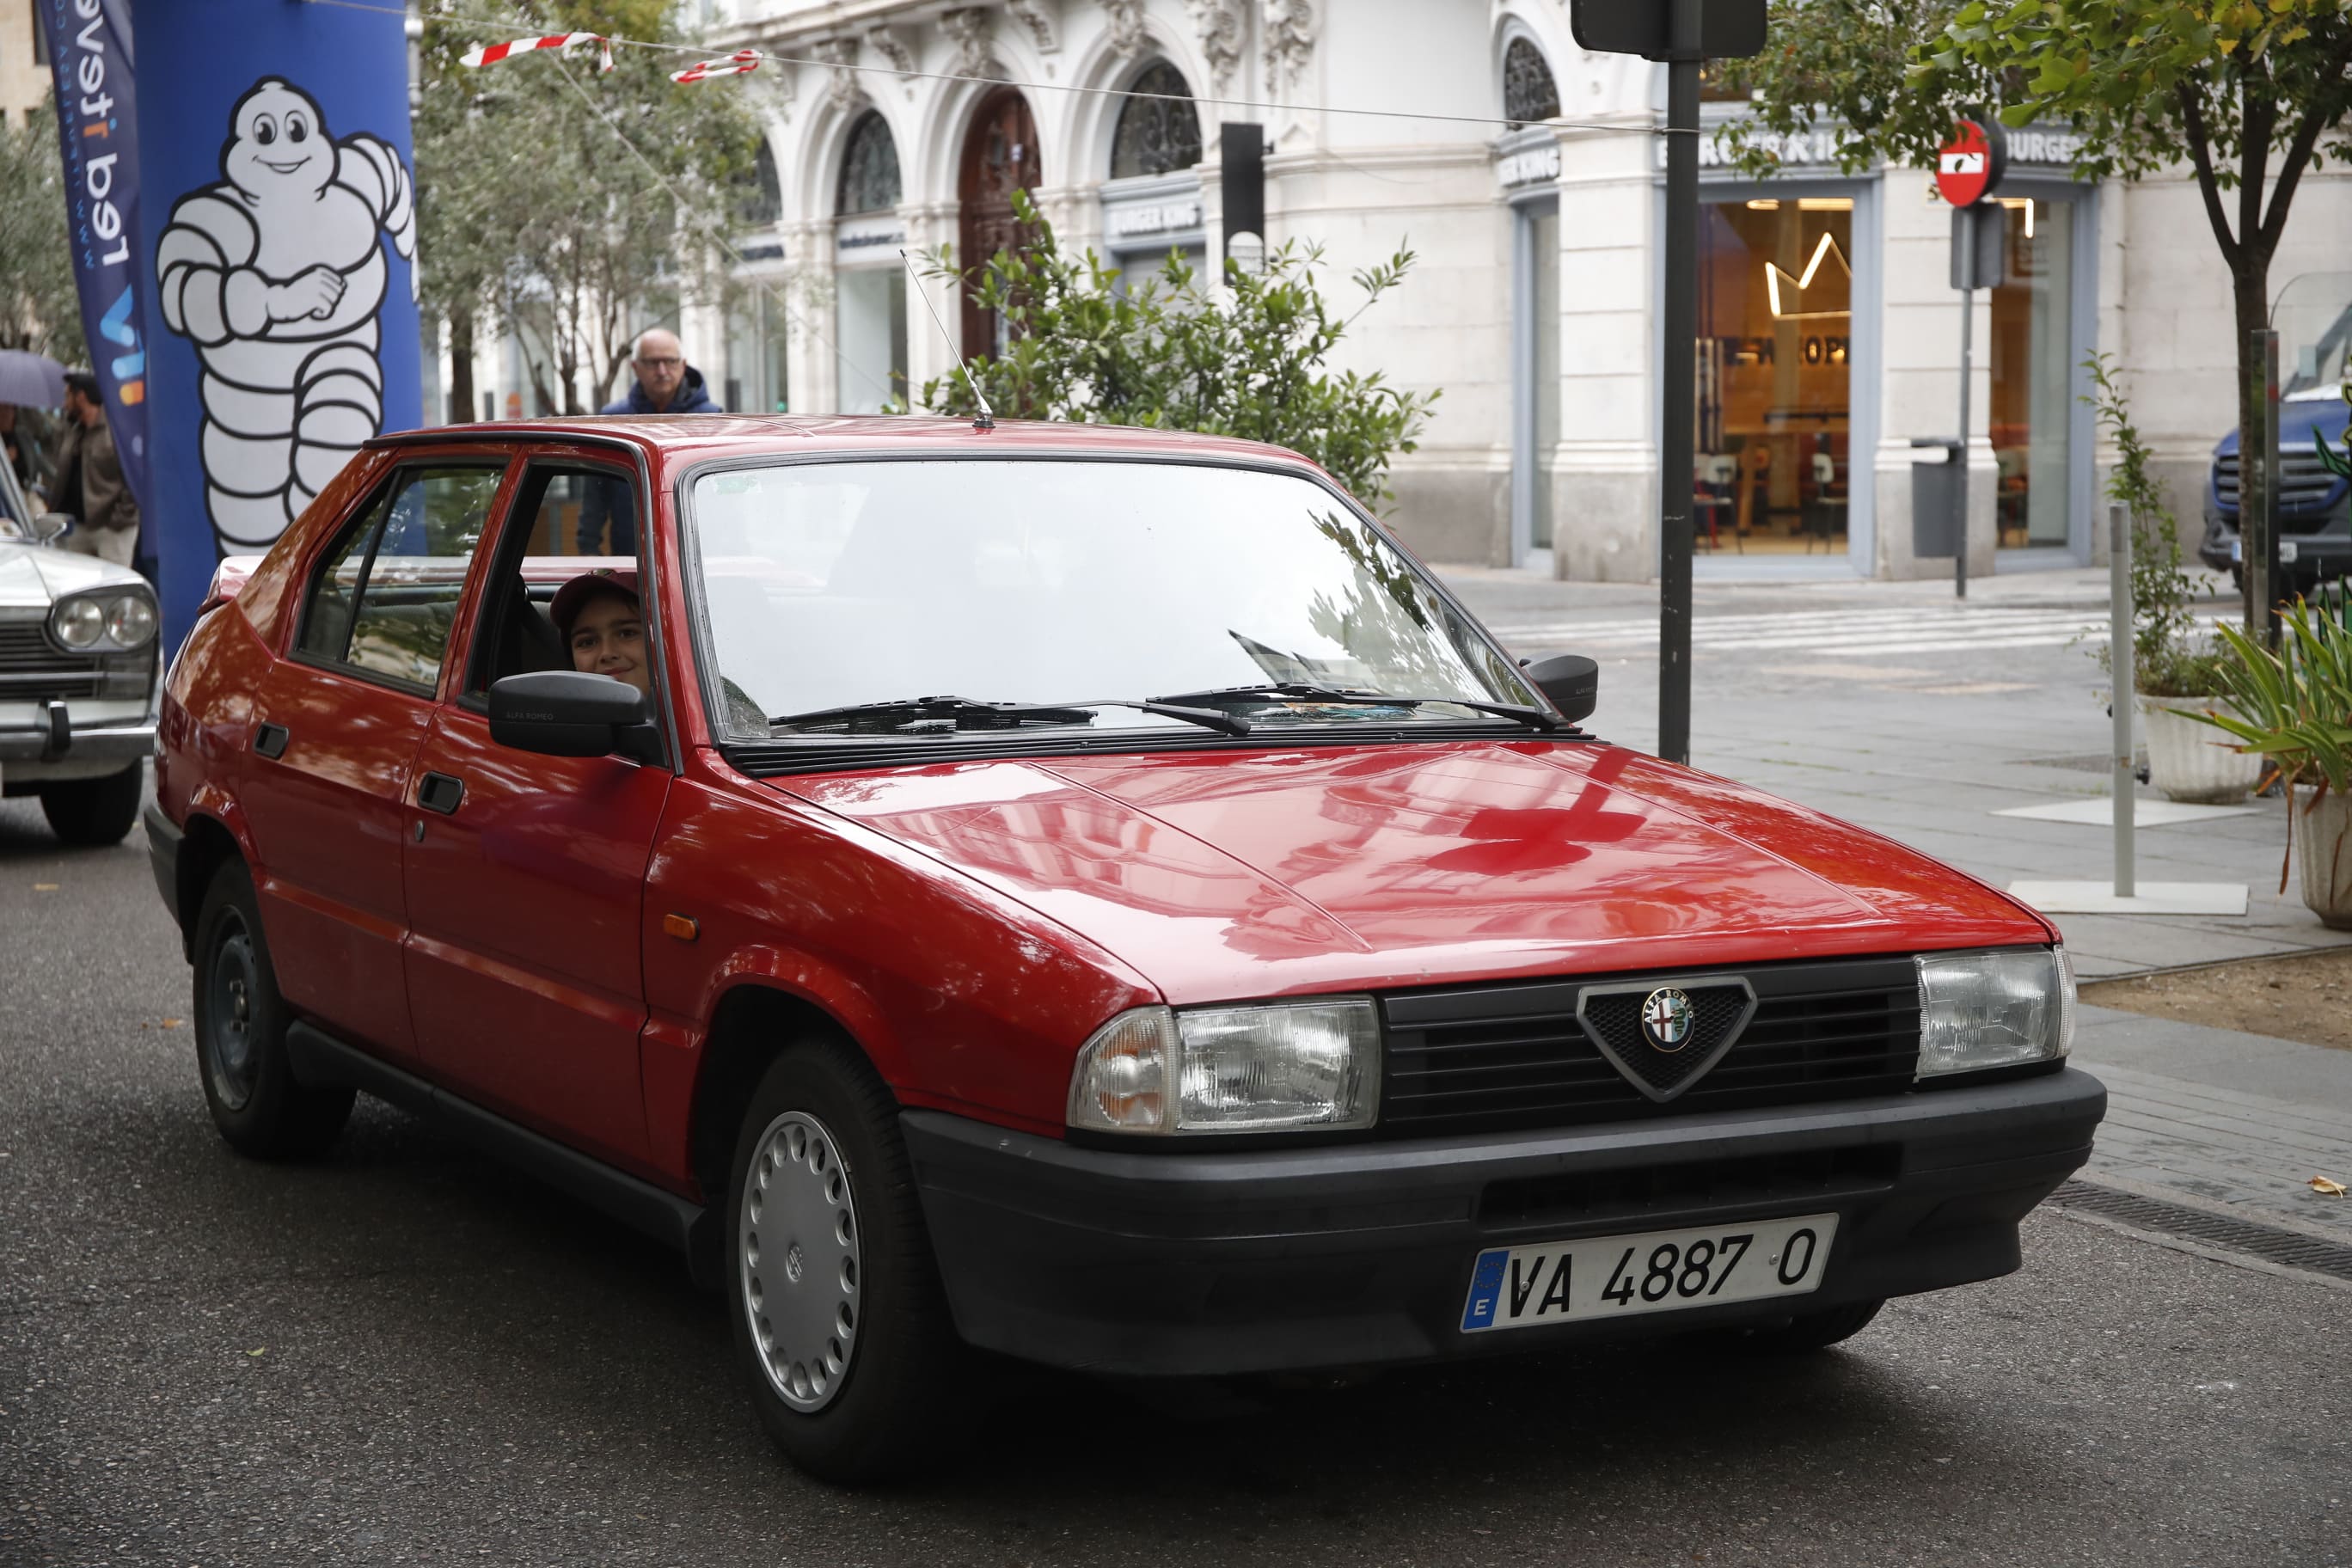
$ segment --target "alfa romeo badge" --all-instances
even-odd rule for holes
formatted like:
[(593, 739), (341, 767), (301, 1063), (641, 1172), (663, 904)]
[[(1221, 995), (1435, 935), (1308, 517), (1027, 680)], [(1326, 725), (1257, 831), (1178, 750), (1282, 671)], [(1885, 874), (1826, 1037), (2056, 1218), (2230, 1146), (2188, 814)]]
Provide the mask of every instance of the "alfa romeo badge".
[(1648, 1043), (1663, 1053), (1679, 1052), (1690, 1040), (1695, 1024), (1695, 1010), (1685, 992), (1672, 987), (1654, 990), (1644, 1000), (1641, 1011), (1642, 1030)]

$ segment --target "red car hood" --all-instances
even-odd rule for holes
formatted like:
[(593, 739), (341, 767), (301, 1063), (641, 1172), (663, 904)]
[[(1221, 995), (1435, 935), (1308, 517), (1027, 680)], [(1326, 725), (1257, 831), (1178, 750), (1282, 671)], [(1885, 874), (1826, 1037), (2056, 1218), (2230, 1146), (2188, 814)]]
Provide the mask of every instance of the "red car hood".
[(2053, 940), (2038, 917), (1973, 879), (1875, 835), (1734, 784), (1616, 747), (1527, 741), (1001, 761), (777, 781), (776, 787), (876, 829), (1036, 909), (1132, 965), (1178, 1004), (1348, 988), (1701, 965)]

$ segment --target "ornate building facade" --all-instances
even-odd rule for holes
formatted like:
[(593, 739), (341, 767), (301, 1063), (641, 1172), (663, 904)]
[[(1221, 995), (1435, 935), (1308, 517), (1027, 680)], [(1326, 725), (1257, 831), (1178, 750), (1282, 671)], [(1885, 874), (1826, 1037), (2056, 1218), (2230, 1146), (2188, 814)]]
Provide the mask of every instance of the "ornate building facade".
[[(951, 368), (954, 344), (992, 349), (998, 325), (939, 279), (909, 280), (899, 251), (984, 254), (1013, 233), (1011, 190), (1028, 188), (1064, 239), (1133, 274), (1178, 251), (1206, 266), (1223, 255), (1219, 122), (1254, 121), (1265, 130), (1265, 240), (1321, 245), (1326, 289), (1345, 299), (1349, 273), (1410, 246), (1418, 264), (1341, 346), (1349, 363), (1442, 396), (1418, 449), (1396, 464), (1394, 523), (1422, 553), (1443, 562), (1544, 566), (1576, 579), (1645, 580), (1655, 569), (1664, 68), (1577, 48), (1563, 0), (712, 0), (710, 44), (772, 57), (741, 88), (756, 94), (769, 130), (767, 218), (740, 241), (743, 303), (684, 312), (688, 348), (731, 407), (817, 412), (877, 410)], [(1838, 172), (1822, 136), (1784, 147), (1784, 174), (1762, 184), (1741, 178), (1704, 144), (1698, 399), (1701, 571), (1730, 574), (1906, 576), (1948, 569), (1911, 556), (1911, 438), (1954, 434), (1960, 310), (1946, 273), (1948, 217), (1921, 171)], [(2004, 201), (2007, 281), (1976, 295), (1971, 568), (2091, 561), (2104, 467), (2080, 363), (2095, 349), (2118, 353), (2189, 532), (2200, 518), (2211, 444), (2232, 426), (2230, 290), (2189, 184), (2159, 178), (2132, 188), (2076, 184), (2065, 132), (2044, 127), (2017, 136)], [(2273, 279), (2336, 266), (2352, 218), (2352, 182), (2324, 170), (2307, 178)]]

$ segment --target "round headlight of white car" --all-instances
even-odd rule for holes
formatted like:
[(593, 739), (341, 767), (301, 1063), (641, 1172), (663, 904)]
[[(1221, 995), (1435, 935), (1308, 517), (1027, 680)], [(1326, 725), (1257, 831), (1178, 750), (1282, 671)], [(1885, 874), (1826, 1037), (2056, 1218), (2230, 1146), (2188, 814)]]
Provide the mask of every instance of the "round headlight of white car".
[(107, 609), (105, 626), (107, 637), (122, 649), (135, 649), (144, 646), (154, 635), (157, 618), (153, 604), (144, 595), (128, 594), (114, 599)]
[(59, 602), (51, 612), (50, 622), (52, 633), (59, 643), (69, 649), (79, 651), (93, 648), (106, 634), (107, 613), (99, 601), (89, 598), (70, 598)]

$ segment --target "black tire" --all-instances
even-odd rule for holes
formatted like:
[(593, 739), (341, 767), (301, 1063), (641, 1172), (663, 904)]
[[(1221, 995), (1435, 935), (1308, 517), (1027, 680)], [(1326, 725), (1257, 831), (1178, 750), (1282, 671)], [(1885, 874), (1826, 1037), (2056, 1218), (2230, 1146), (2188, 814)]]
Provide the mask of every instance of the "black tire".
[[(737, 1358), (761, 1423), (794, 1466), (821, 1480), (850, 1485), (899, 1478), (929, 1468), (950, 1450), (968, 1412), (969, 1354), (953, 1330), (890, 1091), (862, 1057), (836, 1038), (815, 1035), (792, 1043), (766, 1072), (746, 1107), (730, 1168), (722, 1279)], [(845, 1342), (838, 1331), (774, 1328), (788, 1309), (803, 1321), (850, 1324)]]
[(68, 845), (100, 846), (121, 842), (139, 817), (144, 786), (142, 765), (135, 763), (119, 773), (104, 777), (45, 784), (40, 792), (43, 813), (53, 831)]
[(1884, 1298), (1850, 1303), (1801, 1314), (1781, 1324), (1733, 1332), (1729, 1340), (1740, 1350), (1760, 1354), (1799, 1354), (1822, 1350), (1849, 1339), (1868, 1325), (1885, 1305)]
[(351, 1114), (355, 1093), (348, 1088), (309, 1088), (296, 1080), (285, 1045), (291, 1016), (277, 984), (249, 873), (242, 862), (232, 858), (217, 869), (203, 900), (196, 927), (193, 1015), (200, 1079), (213, 1119), (225, 1140), (243, 1155), (268, 1159), (314, 1157), (331, 1147)]

